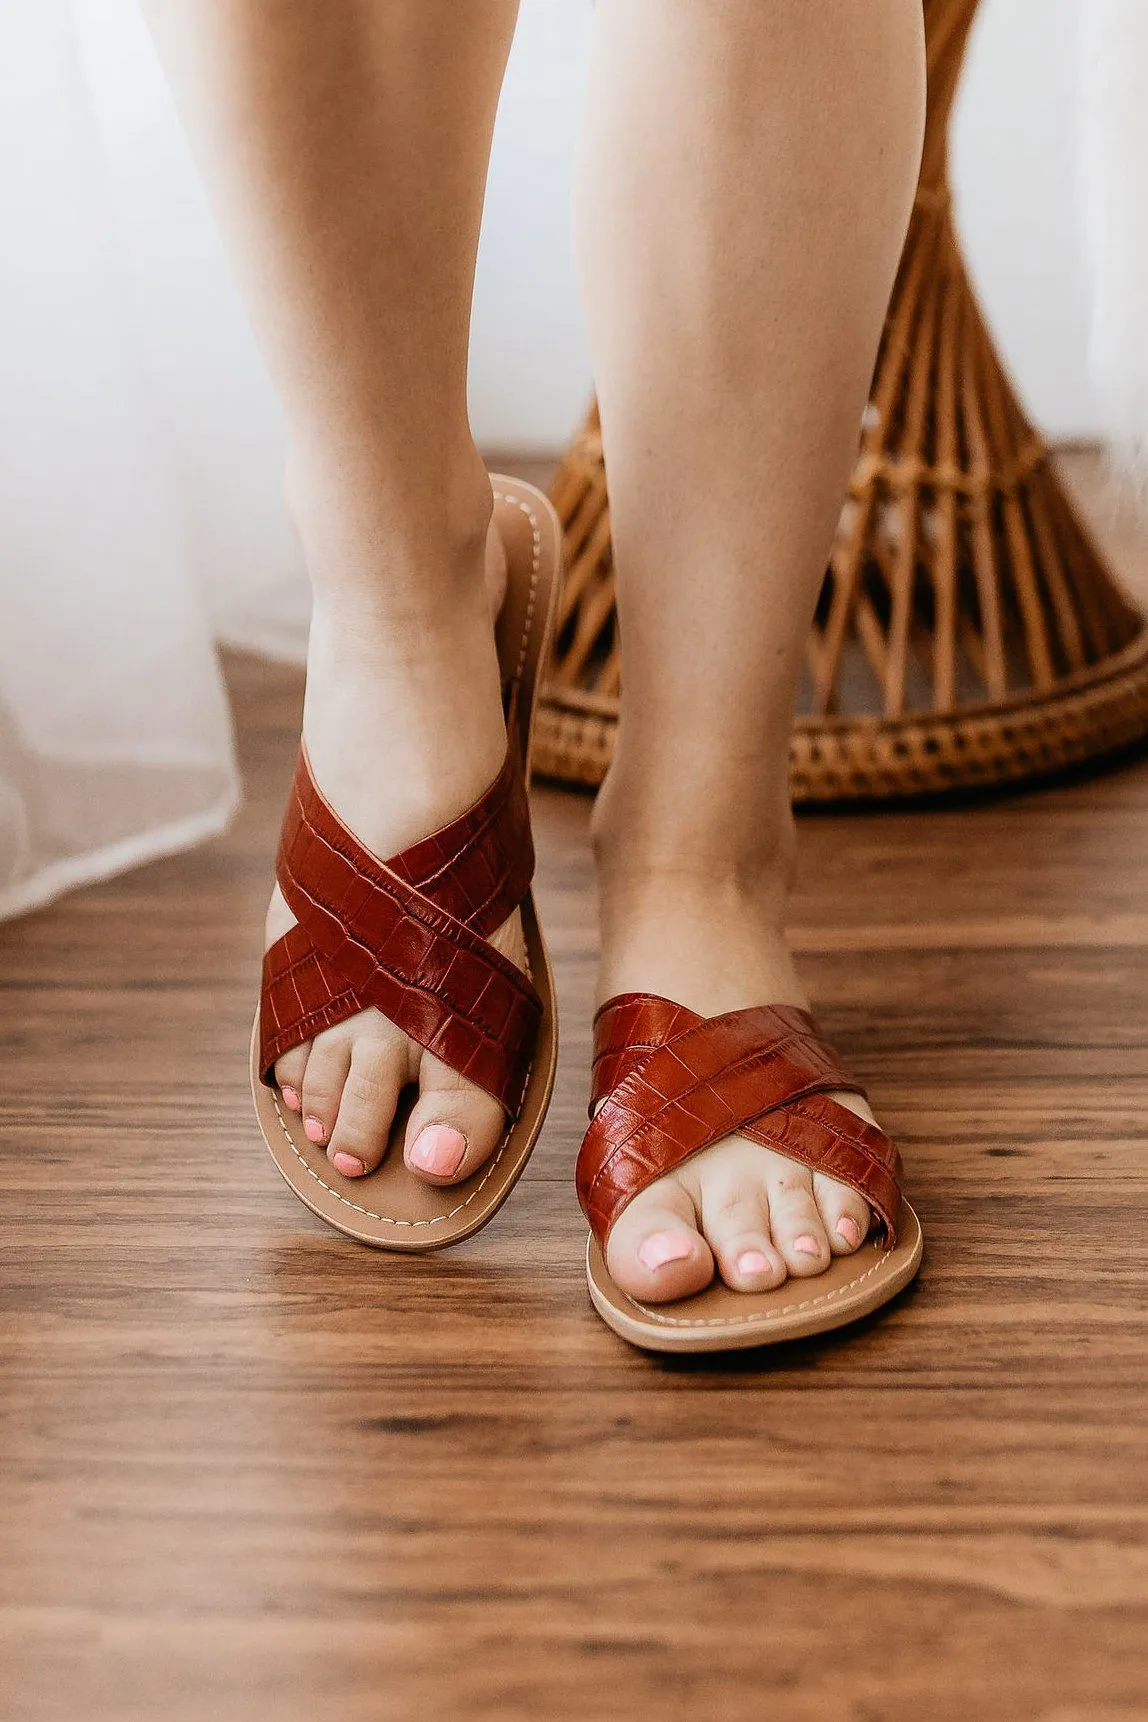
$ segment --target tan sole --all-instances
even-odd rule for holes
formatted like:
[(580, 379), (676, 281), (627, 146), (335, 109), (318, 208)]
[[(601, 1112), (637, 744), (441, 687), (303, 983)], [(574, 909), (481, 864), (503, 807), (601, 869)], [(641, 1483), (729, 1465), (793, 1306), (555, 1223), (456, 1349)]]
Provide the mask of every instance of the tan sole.
[[(305, 1205), (335, 1228), (364, 1243), (390, 1250), (420, 1252), (455, 1244), (476, 1232), (494, 1216), (518, 1181), (540, 1133), (552, 1093), (557, 1057), (557, 1024), (552, 971), (531, 893), (521, 905), (529, 972), (544, 1005), (538, 1043), (521, 1112), (487, 1162), (466, 1181), (449, 1187), (433, 1187), (410, 1173), (401, 1157), (407, 1108), (400, 1109), (382, 1165), (366, 1178), (345, 1179), (333, 1168), (324, 1151), (306, 1140), (300, 1116), (284, 1106), (279, 1090), (263, 1085), (258, 1069), (258, 1012), (251, 1042), (251, 1084), (256, 1113), (265, 1142), (282, 1177)], [(553, 627), (561, 570), (563, 529), (549, 501), (531, 485), (499, 475), (492, 477), (498, 525), (507, 551), (508, 589), (496, 632), (504, 682), (517, 686), (516, 717), (528, 783), (536, 697)]]
[(920, 1266), (923, 1250), (922, 1228), (914, 1211), (906, 1204), (902, 1208), (900, 1236), (892, 1251), (877, 1239), (869, 1240), (851, 1257), (835, 1257), (826, 1273), (807, 1280), (788, 1280), (774, 1290), (758, 1294), (736, 1292), (716, 1281), (699, 1294), (663, 1305), (644, 1304), (622, 1291), (609, 1275), (602, 1253), (592, 1235), (587, 1240), (587, 1282), (592, 1303), (604, 1322), (630, 1344), (650, 1351), (692, 1353), (746, 1349), (814, 1335), (844, 1326), (877, 1309), (908, 1285)]

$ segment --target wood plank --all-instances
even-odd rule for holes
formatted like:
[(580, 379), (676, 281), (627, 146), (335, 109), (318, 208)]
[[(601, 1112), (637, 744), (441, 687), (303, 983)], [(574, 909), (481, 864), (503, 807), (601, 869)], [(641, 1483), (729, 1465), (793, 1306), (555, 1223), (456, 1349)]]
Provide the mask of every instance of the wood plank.
[(786, 1717), (788, 1721), (1130, 1722), (1144, 1716), (1148, 1611), (1145, 1256), (1148, 1086), (1148, 759), (1056, 786), (955, 808), (804, 818), (794, 938), (825, 1022), (900, 1138), (928, 1240), (920, 1281), (894, 1308), (846, 1333), (732, 1360), (650, 1360), (615, 1340), (587, 1305), (570, 1171), (583, 1116), (595, 940), (585, 798), (545, 789), (537, 794), (541, 905), (556, 956), (565, 1041), (547, 1135), (514, 1199), (484, 1234), (447, 1256), (399, 1260), (363, 1250), (313, 1221), (277, 1179), (250, 1118), (245, 1053), (273, 838), (291, 764), (301, 685), (296, 672), (237, 659), (229, 663), (248, 795), (232, 832), (194, 854), (164, 861), (0, 929), (3, 1237), (0, 1714), (33, 1722), (298, 1722), (426, 1718)]

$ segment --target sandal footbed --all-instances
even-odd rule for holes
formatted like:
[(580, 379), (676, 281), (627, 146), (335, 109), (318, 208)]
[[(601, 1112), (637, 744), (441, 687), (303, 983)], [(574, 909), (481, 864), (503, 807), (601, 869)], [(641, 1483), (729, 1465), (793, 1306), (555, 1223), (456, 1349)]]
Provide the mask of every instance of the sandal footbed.
[(731, 1290), (717, 1279), (701, 1293), (665, 1304), (645, 1304), (624, 1292), (610, 1276), (600, 1247), (592, 1235), (587, 1240), (586, 1266), (589, 1295), (597, 1312), (610, 1328), (634, 1346), (656, 1352), (715, 1352), (763, 1346), (814, 1335), (845, 1326), (880, 1307), (908, 1285), (920, 1266), (923, 1250), (921, 1225), (913, 1209), (905, 1202), (900, 1213), (898, 1242), (891, 1250), (878, 1236), (867, 1240), (853, 1255), (834, 1257), (826, 1273), (807, 1279), (787, 1279), (779, 1288), (758, 1294)]
[(544, 1004), (539, 1042), (518, 1121), (507, 1131), (489, 1159), (466, 1181), (447, 1187), (431, 1185), (408, 1170), (402, 1156), (409, 1102), (400, 1107), (382, 1165), (368, 1176), (350, 1180), (339, 1175), (322, 1149), (305, 1138), (302, 1117), (286, 1108), (278, 1089), (265, 1086), (259, 1076), (258, 1017), (252, 1035), (251, 1074), (254, 1103), (265, 1142), (280, 1173), (305, 1205), (335, 1228), (364, 1243), (391, 1250), (421, 1252), (457, 1243), (481, 1228), (502, 1206), (521, 1174), (538, 1137), (552, 1093), (557, 1054), (553, 978), (530, 897), (521, 906), (531, 975)]
[[(382, 1165), (367, 1177), (346, 1180), (335, 1170), (323, 1149), (307, 1141), (300, 1116), (286, 1108), (279, 1090), (261, 1082), (259, 1067), (259, 1020), (257, 1011), (251, 1042), (251, 1086), (257, 1118), (271, 1157), (286, 1182), (305, 1205), (334, 1228), (366, 1244), (394, 1251), (423, 1252), (459, 1242), (484, 1226), (506, 1200), (522, 1172), (541, 1131), (553, 1087), (557, 1056), (557, 1025), (552, 971), (531, 892), (520, 905), (529, 972), (544, 1005), (537, 1046), (519, 1116), (486, 1162), (469, 1179), (448, 1187), (432, 1186), (408, 1171), (401, 1155), (412, 1095), (399, 1109)], [(538, 680), (552, 628), (561, 564), (561, 527), (550, 504), (532, 486), (496, 474), (492, 478), (511, 576), (497, 631), (500, 662), (507, 678), (518, 682), (519, 742), (528, 773)], [(532, 568), (537, 578), (524, 579), (521, 569)]]

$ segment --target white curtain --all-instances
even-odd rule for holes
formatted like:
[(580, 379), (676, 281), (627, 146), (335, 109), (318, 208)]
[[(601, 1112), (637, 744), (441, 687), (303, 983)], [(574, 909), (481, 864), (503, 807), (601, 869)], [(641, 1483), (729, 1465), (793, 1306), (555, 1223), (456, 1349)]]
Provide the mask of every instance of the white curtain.
[[(224, 827), (238, 799), (228, 711), (215, 656), (215, 638), (299, 656), (305, 641), (307, 584), (280, 505), (278, 416), (224, 268), (216, 237), (134, 6), (110, 19), (106, 0), (0, 3), (0, 625), (0, 915), (32, 908), (68, 887), (196, 841)], [(133, 91), (131, 104), (113, 102), (124, 87)]]
[[(0, 917), (38, 906), (65, 889), (194, 842), (223, 828), (238, 800), (229, 715), (215, 655), (216, 642), (302, 661), (309, 613), (308, 585), (282, 502), (283, 427), (136, 0), (0, 0), (0, 848)], [(500, 128), (477, 291), (471, 406), (484, 446), (545, 451), (557, 445), (585, 407), (590, 371), (577, 319), (562, 183), (568, 176), (590, 21), (589, 0), (525, 0)]]

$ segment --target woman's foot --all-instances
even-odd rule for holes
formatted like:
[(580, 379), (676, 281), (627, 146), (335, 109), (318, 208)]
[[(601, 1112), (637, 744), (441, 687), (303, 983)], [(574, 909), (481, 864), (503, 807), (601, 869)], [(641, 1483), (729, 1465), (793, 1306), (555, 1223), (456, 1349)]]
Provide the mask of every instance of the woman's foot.
[[(754, 1292), (775, 1288), (788, 1277), (809, 1278), (824, 1272), (833, 1256), (854, 1253), (862, 1243), (872, 1222), (868, 1205), (855, 1191), (743, 1137), (731, 1136), (709, 1147), (632, 1199), (610, 1232), (606, 1254), (608, 1270), (621, 1289), (644, 1302), (662, 1302), (697, 1293), (716, 1276), (735, 1290)], [(599, 873), (603, 934), (599, 1001), (623, 992), (644, 991), (665, 996), (707, 1017), (760, 1004), (808, 1005), (785, 944), (782, 915), (791, 865), (791, 840), (787, 834), (778, 865), (764, 868), (749, 886), (741, 879), (650, 864), (639, 868), (621, 838), (599, 847)], [(872, 1113), (858, 1095), (841, 1091), (832, 1098), (873, 1123)]]
[[(470, 808), (498, 775), (507, 747), (492, 623), (505, 591), (505, 561), (491, 527), (485, 549), (458, 552), (457, 565), (422, 603), (418, 597), (390, 610), (317, 592), (309, 649), (304, 734), (316, 783), (344, 822), (374, 854), (387, 859)], [(303, 1117), (305, 1132), (344, 1177), (365, 1177), (384, 1159), (401, 1090), (411, 1083), (420, 1090), (405, 1129), (404, 1158), (411, 1171), (434, 1185), (453, 1184), (471, 1175), (494, 1151), (506, 1127), (501, 1104), (431, 1054), (374, 1009), (368, 1009), (282, 1055), (274, 1069), (284, 1103)], [(526, 963), (520, 917), (516, 911), (489, 941), (520, 968)], [(265, 924), (268, 947), (286, 932), (295, 920), (276, 885)]]

